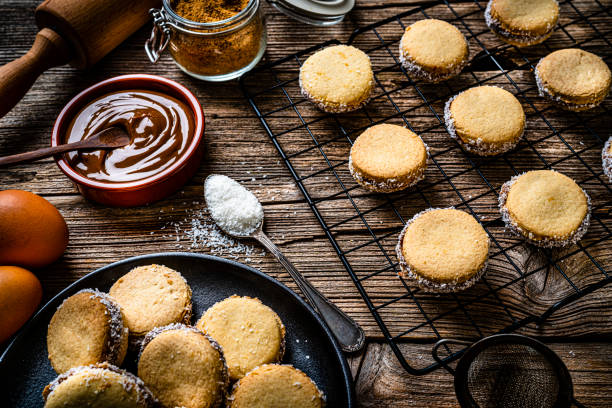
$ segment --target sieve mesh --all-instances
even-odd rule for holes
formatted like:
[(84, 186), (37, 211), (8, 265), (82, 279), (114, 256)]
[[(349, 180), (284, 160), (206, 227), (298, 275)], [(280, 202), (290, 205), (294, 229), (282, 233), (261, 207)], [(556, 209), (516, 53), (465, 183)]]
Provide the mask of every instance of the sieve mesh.
[(524, 344), (495, 344), (485, 348), (475, 356), (467, 371), (467, 385), (468, 391), (478, 406), (484, 408), (537, 408), (543, 408), (554, 407), (559, 397), (560, 387), (558, 372), (546, 357), (537, 350)]

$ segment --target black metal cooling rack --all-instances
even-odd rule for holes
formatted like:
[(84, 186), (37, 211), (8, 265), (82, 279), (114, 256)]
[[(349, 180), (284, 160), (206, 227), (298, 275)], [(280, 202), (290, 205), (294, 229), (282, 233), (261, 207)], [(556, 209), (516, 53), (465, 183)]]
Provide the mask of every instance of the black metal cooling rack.
[[(560, 1), (561, 17), (553, 36), (542, 45), (521, 49), (498, 41), (484, 24), (485, 1), (430, 3), (357, 29), (345, 43), (358, 47), (370, 56), (374, 70), (376, 89), (368, 106), (352, 114), (336, 115), (321, 113), (300, 95), (298, 79), (299, 67), (307, 57), (317, 50), (340, 42), (336, 40), (328, 41), (255, 69), (240, 79), (242, 89), (381, 330), (382, 334), (405, 369), (412, 374), (422, 375), (440, 366), (437, 361), (417, 361), (403, 353), (399, 344), (402, 339), (439, 338), (453, 336), (453, 323), (462, 325), (461, 335), (474, 339), (500, 332), (510, 332), (528, 325), (541, 325), (553, 313), (611, 282), (610, 260), (594, 254), (611, 236), (611, 189), (601, 168), (600, 152), (609, 135), (610, 111), (609, 99), (594, 111), (579, 113), (560, 111), (538, 97), (532, 71), (539, 58), (556, 49), (571, 47), (594, 49), (610, 65), (612, 58), (612, 8), (593, 0), (596, 10), (587, 13), (570, 1)], [(434, 296), (414, 287), (397, 275), (398, 266), (394, 251), (395, 241), (406, 220), (425, 208), (454, 206), (473, 214), (481, 223), (491, 238), (490, 266), (486, 276), (472, 288), (460, 293)], [(567, 250), (539, 250), (529, 247), (506, 232), (497, 210), (497, 198), (501, 185), (512, 176), (523, 171), (542, 168), (559, 170), (571, 176), (590, 193), (593, 201), (591, 228), (583, 240)], [(448, 98), (470, 87), (492, 83), (504, 87), (519, 98), (527, 114), (527, 128), (525, 138), (515, 150), (494, 158), (480, 158), (467, 153), (446, 134), (442, 108)], [(385, 195), (366, 192), (353, 181), (347, 169), (349, 149), (356, 137), (369, 126), (383, 122), (403, 124), (419, 134), (430, 147), (430, 163), (425, 180), (407, 191)], [(421, 18), (441, 18), (458, 27), (469, 41), (471, 62), (459, 77), (436, 86), (412, 81), (400, 64), (397, 53), (398, 42), (406, 26)], [(526, 294), (529, 279), (543, 274), (545, 286), (554, 282), (553, 275), (567, 287), (563, 297), (543, 306), (535, 306)], [(523, 247), (536, 254), (541, 263), (530, 264), (520, 255)], [(464, 349), (447, 349), (442, 365), (459, 357)], [(571, 266), (578, 258), (585, 273), (576, 274)]]

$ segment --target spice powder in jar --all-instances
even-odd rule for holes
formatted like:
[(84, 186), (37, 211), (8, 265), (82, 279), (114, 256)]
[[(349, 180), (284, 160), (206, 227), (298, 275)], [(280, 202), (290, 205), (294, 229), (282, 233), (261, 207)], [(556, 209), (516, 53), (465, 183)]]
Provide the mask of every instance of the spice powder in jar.
[(206, 25), (199, 24), (188, 25), (188, 30), (181, 30), (174, 33), (171, 37), (169, 46), (172, 56), (179, 65), (189, 73), (208, 79), (229, 74), (246, 71), (245, 67), (255, 65), (263, 53), (266, 44), (264, 24), (258, 8), (259, 0), (171, 0), (170, 3), (173, 11), (180, 17), (195, 23), (205, 23)]

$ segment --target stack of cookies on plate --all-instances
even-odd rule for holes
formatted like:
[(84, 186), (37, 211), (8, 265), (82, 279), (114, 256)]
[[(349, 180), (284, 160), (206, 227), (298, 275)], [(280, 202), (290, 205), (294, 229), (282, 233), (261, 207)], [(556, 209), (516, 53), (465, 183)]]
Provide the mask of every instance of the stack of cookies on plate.
[[(396, 249), (401, 275), (428, 292), (453, 292), (471, 287), (486, 271), (490, 243), (489, 236), (475, 215), (451, 208), (429, 208), (417, 214), (407, 222), (400, 234)], [(532, 171), (515, 176), (500, 188), (499, 210), (508, 230), (531, 244), (542, 247), (561, 247), (576, 243), (587, 231), (590, 218), (590, 199), (587, 193), (570, 178), (551, 169)], [(521, 103), (511, 92), (496, 86), (483, 85), (466, 89), (447, 100), (444, 107), (444, 122), (448, 133), (465, 152), (479, 156), (495, 156), (511, 151), (521, 142), (526, 127), (526, 116)], [(401, 124), (376, 123), (362, 132), (352, 143), (348, 159), (348, 170), (357, 183), (366, 190), (378, 193), (389, 193), (409, 188), (424, 180), (430, 151), (421, 136), (404, 126), (409, 122)], [(380, 98), (386, 98), (385, 89), (378, 81), (367, 54), (352, 46), (339, 45), (326, 48), (311, 55), (301, 67), (299, 78), (302, 94), (320, 109), (329, 113), (346, 113), (365, 107), (378, 85), (384, 90)], [(580, 49), (561, 49), (542, 58), (534, 68), (535, 82), (541, 95), (562, 109), (576, 111), (591, 109), (599, 105), (608, 95), (612, 80), (610, 69), (600, 57)], [(401, 71), (412, 80), (435, 84), (458, 76), (469, 62), (469, 42), (457, 27), (438, 19), (424, 19), (408, 25), (400, 39), (398, 55), (394, 57)], [(556, 0), (490, 0), (484, 13), (485, 23), (499, 39), (515, 47), (526, 47), (541, 43), (552, 35), (559, 18), (559, 7)], [(604, 172), (612, 182), (612, 136), (601, 152)]]
[[(93, 289), (85, 289), (67, 298), (57, 310), (49, 324), (47, 342), (50, 363), (59, 376), (42, 391), (46, 408), (91, 406), (100, 407), (157, 407), (214, 408), (226, 406), (232, 408), (282, 406), (317, 408), (324, 407), (325, 398), (314, 382), (303, 372), (289, 365), (278, 364), (283, 358), (285, 347), (285, 327), (277, 314), (256, 298), (232, 296), (212, 305), (192, 326), (192, 290), (180, 273), (162, 265), (149, 265), (135, 268), (117, 280), (107, 294)], [(134, 374), (120, 368), (128, 352), (137, 355), (137, 367)]]

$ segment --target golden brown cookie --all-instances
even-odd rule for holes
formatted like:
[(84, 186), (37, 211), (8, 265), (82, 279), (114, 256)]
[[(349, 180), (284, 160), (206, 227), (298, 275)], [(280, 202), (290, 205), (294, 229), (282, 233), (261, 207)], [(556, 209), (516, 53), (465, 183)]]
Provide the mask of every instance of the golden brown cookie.
[(400, 126), (388, 124), (381, 124), (370, 127), (356, 139), (351, 149), (349, 157), (349, 171), (358, 184), (369, 190), (380, 192), (389, 192), (398, 191), (414, 185), (425, 177), (428, 153), (427, 147), (420, 137), (408, 129)]
[(106, 363), (73, 368), (59, 376), (43, 390), (43, 398), (45, 402), (44, 408), (81, 408), (85, 407), (94, 408), (152, 408), (158, 406), (156, 399), (140, 379), (132, 374)]
[(502, 217), (508, 229), (533, 244), (542, 247), (561, 247), (575, 243), (582, 238), (588, 229), (590, 218), (590, 197), (572, 179), (558, 172), (551, 170), (538, 170), (524, 173), (514, 177), (502, 186), (499, 201), (499, 205)]
[(489, 0), (485, 12), (485, 20), (488, 27), (502, 40), (510, 44), (520, 47), (534, 45), (545, 41), (552, 33), (559, 17), (559, 7), (556, 0)]
[(138, 348), (144, 336), (153, 328), (179, 322), (190, 323), (192, 309), (191, 294), (191, 289), (180, 273), (162, 265), (148, 265), (135, 268), (120, 278), (114, 283), (109, 292), (112, 297), (121, 305), (130, 334), (130, 346)]
[(473, 285), (484, 274), (487, 265), (489, 246), (489, 239), (487, 233), (474, 217), (462, 211), (451, 208), (444, 209), (429, 209), (416, 214), (406, 225), (400, 234), (396, 249), (402, 276), (412, 280), (425, 291), (432, 292), (452, 292), (466, 289)]
[(234, 385), (231, 396), (228, 400), (228, 408), (321, 408), (325, 406), (325, 396), (305, 373), (289, 365), (266, 364), (254, 369)]
[(602, 165), (604, 173), (608, 178), (608, 179), (612, 184), (612, 135), (607, 141), (602, 151)]
[(468, 61), (469, 50), (467, 40), (456, 27), (444, 21), (435, 19), (424, 19), (416, 22), (406, 28), (399, 45), (399, 55), (401, 63), (411, 77), (428, 82), (436, 83), (446, 80), (459, 74)]
[(303, 96), (310, 100), (320, 109), (326, 112), (339, 113), (353, 111), (365, 106), (369, 100), (374, 86), (374, 79), (369, 57), (363, 52), (355, 47), (343, 45), (337, 45), (328, 47), (313, 54), (306, 60), (300, 69), (299, 81)]
[(270, 308), (262, 303), (259, 299), (234, 295), (215, 304), (207, 310), (197, 323), (196, 327), (213, 338), (222, 346), (225, 359), (228, 366), (231, 380), (237, 380), (256, 367), (263, 364), (279, 362), (283, 357), (285, 346), (285, 327), (276, 313)]
[(171, 407), (198, 408), (214, 408), (222, 406), (229, 383), (228, 371), (221, 347), (211, 338), (194, 327), (176, 323), (163, 327), (157, 328), (148, 333), (143, 342), (138, 363), (138, 375), (164, 406)]
[(445, 106), (445, 123), (450, 135), (455, 139), (469, 152), (484, 156), (497, 155), (513, 149), (519, 142), (523, 134), (525, 123), (525, 114), (519, 101), (510, 92), (495, 86), (479, 86), (467, 90), (449, 99)]
[(540, 60), (535, 69), (535, 76), (540, 95), (545, 97), (562, 108), (574, 111), (581, 111), (591, 109), (599, 105), (605, 99), (609, 92), (612, 80), (611, 72), (608, 66), (599, 56), (580, 49), (563, 49), (551, 53)]
[(47, 347), (50, 362), (56, 372), (63, 373), (73, 367), (89, 365), (97, 363), (108, 362), (114, 365), (121, 365), (126, 354), (128, 343), (128, 329), (124, 326), (125, 320), (120, 306), (108, 295), (93, 289), (84, 289), (66, 299), (59, 307), (53, 316), (48, 327), (47, 340)]

